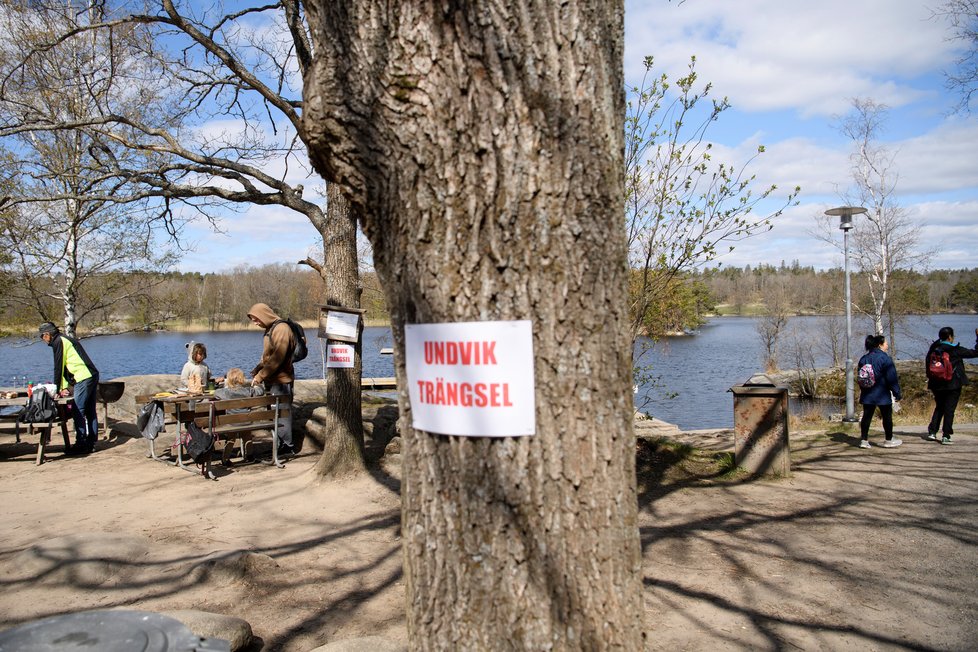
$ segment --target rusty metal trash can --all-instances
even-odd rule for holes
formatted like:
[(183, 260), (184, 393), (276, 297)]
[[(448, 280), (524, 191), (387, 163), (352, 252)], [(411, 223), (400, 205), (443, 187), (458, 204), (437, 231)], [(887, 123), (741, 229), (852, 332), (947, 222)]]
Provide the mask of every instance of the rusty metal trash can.
[(729, 391), (734, 394), (735, 463), (753, 475), (765, 475), (784, 476), (790, 474), (790, 460), (788, 418), (789, 413), (788, 388), (774, 385), (767, 376), (758, 373), (743, 384), (731, 387)]

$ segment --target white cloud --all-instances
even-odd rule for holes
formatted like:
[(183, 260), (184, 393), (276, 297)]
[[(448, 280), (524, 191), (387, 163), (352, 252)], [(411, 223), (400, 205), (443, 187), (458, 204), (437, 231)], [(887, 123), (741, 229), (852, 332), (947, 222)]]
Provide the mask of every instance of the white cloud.
[(976, 192), (978, 184), (978, 120), (951, 120), (929, 132), (896, 144), (896, 164), (901, 172), (898, 191), (902, 194), (946, 192), (962, 190)]
[[(796, 260), (802, 265), (822, 269), (843, 266), (843, 257), (841, 251), (842, 236), (834, 221), (829, 224), (829, 235), (837, 241), (835, 247), (818, 236), (817, 220), (834, 203), (803, 202), (797, 206), (788, 209), (775, 222), (772, 230), (736, 244), (734, 251), (717, 259), (725, 266), (739, 266), (764, 264), (779, 265), (783, 260), (787, 265)], [(928, 269), (975, 268), (975, 253), (978, 249), (978, 200), (963, 202), (926, 202), (905, 204), (910, 216), (921, 225), (917, 250), (939, 252), (930, 258)]]
[[(790, 192), (797, 186), (801, 187), (800, 198), (813, 197), (838, 196), (837, 189), (846, 187), (849, 168), (847, 153), (818, 145), (808, 138), (797, 137), (765, 145), (765, 151), (751, 162), (747, 172), (757, 176), (754, 188), (765, 188), (776, 184), (780, 194)], [(731, 147), (714, 142), (713, 156), (716, 161), (726, 161), (741, 167), (756, 151), (762, 141), (759, 133)]]
[[(236, 119), (214, 119), (197, 126), (191, 131), (195, 142), (208, 142), (208, 152), (219, 146), (227, 146), (229, 159), (238, 143), (245, 143), (244, 147), (253, 146), (256, 154), (260, 152), (259, 145), (267, 150), (268, 158), (251, 160), (244, 158), (240, 161), (247, 165), (253, 165), (272, 178), (286, 181), (291, 185), (319, 186), (323, 183), (322, 179), (311, 167), (301, 142), (295, 139), (295, 133), (290, 123), (283, 119), (276, 125), (277, 131), (268, 123), (249, 123)], [(238, 186), (233, 181), (217, 178), (207, 181), (212, 184), (231, 188)], [(286, 159), (285, 153), (297, 142), (298, 152)]]
[(217, 233), (200, 224), (187, 229), (186, 238), (196, 243), (193, 251), (184, 256), (179, 265), (180, 270), (206, 272), (226, 270), (241, 264), (253, 266), (282, 262), (295, 262), (320, 249), (319, 234), (305, 216), (280, 206), (250, 206), (246, 212), (227, 216), (219, 225), (225, 233)]
[[(899, 172), (896, 190), (896, 198), (902, 202), (905, 198), (919, 202), (922, 196), (962, 193), (974, 194), (978, 189), (978, 121), (951, 120), (926, 133), (886, 144), (894, 158), (894, 169)], [(838, 198), (851, 183), (849, 152), (846, 148), (821, 145), (804, 135), (767, 144), (765, 153), (755, 159), (750, 168), (757, 177), (758, 187), (776, 184), (783, 190), (800, 184), (803, 198), (820, 197)], [(714, 158), (742, 165), (762, 141), (762, 134), (756, 134), (733, 146), (714, 143)]]
[(791, 108), (803, 115), (832, 115), (846, 111), (849, 97), (870, 97), (894, 107), (920, 99), (930, 91), (914, 85), (914, 78), (952, 61), (954, 44), (946, 40), (945, 24), (928, 18), (930, 13), (925, 4), (882, 0), (794, 2), (779, 0), (700, 0), (669, 4), (634, 1), (626, 2), (626, 78), (634, 80), (641, 71), (642, 56), (655, 55), (657, 68), (674, 72), (683, 71), (691, 55), (696, 55), (701, 78), (713, 82), (719, 95), (729, 96), (736, 108), (753, 111)]

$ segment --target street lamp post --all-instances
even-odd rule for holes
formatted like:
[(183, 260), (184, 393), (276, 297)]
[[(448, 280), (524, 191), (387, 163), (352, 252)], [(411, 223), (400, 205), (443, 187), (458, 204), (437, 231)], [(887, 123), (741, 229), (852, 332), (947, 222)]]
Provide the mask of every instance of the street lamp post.
[(844, 234), (845, 295), (846, 325), (846, 339), (845, 343), (846, 365), (845, 375), (846, 391), (846, 411), (843, 422), (856, 422), (854, 404), (854, 382), (853, 363), (850, 344), (852, 335), (850, 270), (848, 244), (848, 231), (853, 228), (852, 217), (857, 214), (863, 214), (869, 212), (863, 207), (844, 206), (826, 210), (825, 215), (840, 217), (840, 228)]

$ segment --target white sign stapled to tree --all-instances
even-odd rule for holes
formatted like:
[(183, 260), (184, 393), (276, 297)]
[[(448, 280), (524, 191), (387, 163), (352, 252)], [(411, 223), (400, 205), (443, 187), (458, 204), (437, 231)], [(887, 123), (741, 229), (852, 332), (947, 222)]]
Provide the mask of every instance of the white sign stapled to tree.
[(356, 342), (358, 333), (360, 315), (356, 313), (343, 312), (334, 310), (330, 310), (327, 315), (326, 326), (326, 332), (329, 337), (349, 341)]
[(355, 351), (353, 346), (348, 344), (329, 344), (327, 347), (327, 368), (354, 368), (354, 363)]
[(405, 325), (405, 360), (414, 429), (442, 434), (495, 437), (535, 435), (535, 396), (532, 333), (531, 321), (473, 322)]

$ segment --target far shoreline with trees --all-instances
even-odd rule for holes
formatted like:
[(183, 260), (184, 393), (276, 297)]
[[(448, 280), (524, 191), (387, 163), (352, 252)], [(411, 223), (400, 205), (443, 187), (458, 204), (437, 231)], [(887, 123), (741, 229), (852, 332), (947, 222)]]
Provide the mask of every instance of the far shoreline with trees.
[[(116, 304), (113, 312), (91, 312), (79, 332), (82, 337), (145, 330), (192, 331), (223, 331), (249, 328), (245, 312), (256, 301), (266, 301), (283, 315), (292, 317), (311, 328), (318, 318), (318, 306), (323, 304), (320, 275), (300, 265), (280, 263), (257, 267), (243, 266), (215, 273), (175, 272), (157, 274), (141, 293)], [(659, 306), (659, 318), (651, 323), (656, 329), (645, 333), (652, 338), (690, 332), (716, 316), (744, 316), (759, 317), (771, 314), (773, 287), (784, 293), (786, 315), (844, 315), (842, 268), (820, 269), (784, 262), (778, 265), (724, 266), (683, 272), (679, 279), (681, 291), (674, 292), (672, 300)], [(978, 269), (898, 273), (899, 286), (893, 298), (901, 303), (903, 314), (970, 314), (978, 312)], [(32, 308), (13, 303), (7, 295), (0, 299), (0, 337), (32, 334), (39, 322)], [(391, 324), (382, 289), (374, 272), (362, 273), (365, 326), (381, 326)], [(872, 304), (860, 272), (852, 273), (853, 314), (867, 314), (859, 306)], [(119, 279), (113, 279), (104, 286), (114, 287)], [(58, 307), (52, 304), (51, 309), (55, 315)], [(3, 280), (16, 283), (16, 277)]]

